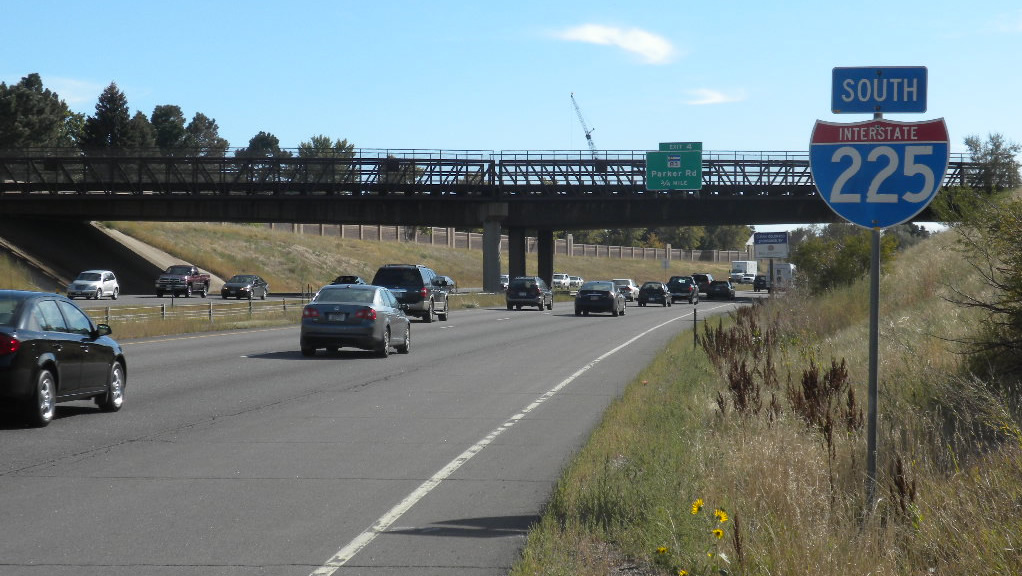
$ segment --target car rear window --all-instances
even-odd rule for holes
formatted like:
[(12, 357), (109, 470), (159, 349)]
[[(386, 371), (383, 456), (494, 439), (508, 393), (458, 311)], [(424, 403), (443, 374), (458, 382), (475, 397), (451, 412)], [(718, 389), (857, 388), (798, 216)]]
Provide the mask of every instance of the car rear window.
[(373, 284), (388, 287), (421, 287), (423, 282), (417, 270), (397, 268), (386, 268), (378, 270), (373, 280)]
[(510, 282), (509, 287), (520, 289), (525, 289), (532, 288), (536, 286), (535, 280), (531, 279), (516, 279)]
[(602, 281), (590, 281), (582, 285), (581, 290), (609, 291), (613, 289), (614, 285), (612, 282)]
[(375, 289), (360, 289), (346, 286), (337, 288), (325, 288), (321, 290), (315, 300), (317, 302), (357, 303), (360, 304), (372, 304), (375, 296)]

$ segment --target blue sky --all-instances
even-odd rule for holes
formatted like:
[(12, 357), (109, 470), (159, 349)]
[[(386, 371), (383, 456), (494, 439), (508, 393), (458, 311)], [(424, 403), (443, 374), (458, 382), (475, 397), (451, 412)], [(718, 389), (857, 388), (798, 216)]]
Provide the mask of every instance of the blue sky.
[(1022, 114), (1018, 114), (1022, 64), (1022, 5), (1012, 0), (947, 1), (771, 2), (522, 1), (504, 2), (190, 1), (165, 3), (112, 0), (5, 0), (5, 42), (0, 58), (0, 80), (9, 84), (34, 71), (76, 111), (92, 115), (100, 92), (115, 81), (133, 110), (150, 115), (155, 105), (178, 104), (189, 120), (197, 111), (215, 119), (232, 146), (244, 146), (260, 130), (277, 135), (282, 147), (293, 147), (317, 134), (347, 139), (358, 147), (472, 150), (585, 150), (584, 134), (569, 97), (573, 91), (599, 150), (645, 150), (667, 141), (703, 141), (704, 150), (805, 151), (816, 119), (854, 123), (868, 116), (830, 113), (831, 73), (835, 66), (927, 66), (929, 95), (927, 113), (886, 116), (904, 122), (945, 117), (953, 152), (964, 151), (963, 137), (999, 132), (1012, 142), (1022, 141)]

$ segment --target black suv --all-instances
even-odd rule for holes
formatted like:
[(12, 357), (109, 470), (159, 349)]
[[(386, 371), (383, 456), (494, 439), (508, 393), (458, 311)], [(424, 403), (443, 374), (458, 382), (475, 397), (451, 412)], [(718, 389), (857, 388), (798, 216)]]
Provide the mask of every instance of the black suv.
[(680, 300), (686, 300), (691, 304), (696, 304), (699, 300), (699, 288), (695, 279), (691, 276), (672, 276), (667, 283), (668, 290), (669, 290), (672, 302), (676, 302)]
[(534, 276), (520, 276), (511, 280), (506, 291), (506, 302), (507, 310), (514, 308), (519, 310), (524, 306), (536, 306), (542, 311), (544, 307), (548, 310), (552, 310), (552, 301), (553, 295), (551, 290), (542, 278)]
[(438, 276), (432, 269), (422, 265), (400, 264), (387, 264), (379, 268), (373, 279), (372, 284), (389, 288), (393, 293), (402, 307), (409, 315), (418, 316), (426, 322), (432, 322), (435, 315), (442, 321), (447, 321), (449, 311), (447, 293), (444, 287), (437, 282)]
[(710, 274), (697, 273), (691, 275), (696, 282), (698, 287), (698, 291), (703, 293), (707, 293), (710, 285), (714, 280), (713, 276)]

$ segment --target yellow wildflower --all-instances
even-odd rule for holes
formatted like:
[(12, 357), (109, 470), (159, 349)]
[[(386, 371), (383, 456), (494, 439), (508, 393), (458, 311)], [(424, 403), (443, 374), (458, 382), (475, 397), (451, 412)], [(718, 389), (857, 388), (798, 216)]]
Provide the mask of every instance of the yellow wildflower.
[(694, 515), (698, 514), (705, 502), (700, 498), (696, 500), (692, 503), (691, 513)]
[(678, 576), (688, 576), (688, 572), (686, 570), (682, 569), (681, 568), (678, 572)]
[(657, 548), (656, 552), (661, 555), (666, 554), (668, 550), (667, 547), (662, 546)]
[(719, 529), (714, 529), (712, 532), (713, 536), (717, 538), (718, 539), (722, 539), (724, 535), (724, 534), (723, 530)]
[(715, 509), (714, 515), (718, 520), (721, 523), (727, 522), (729, 517), (725, 511), (721, 509)]

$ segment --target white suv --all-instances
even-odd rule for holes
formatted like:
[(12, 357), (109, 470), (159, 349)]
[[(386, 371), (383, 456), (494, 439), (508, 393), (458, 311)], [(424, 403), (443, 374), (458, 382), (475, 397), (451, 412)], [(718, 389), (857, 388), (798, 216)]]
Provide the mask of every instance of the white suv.
[(570, 278), (568, 274), (560, 273), (555, 273), (552, 278), (552, 282), (551, 282), (553, 290), (563, 290), (567, 291), (570, 287)]

